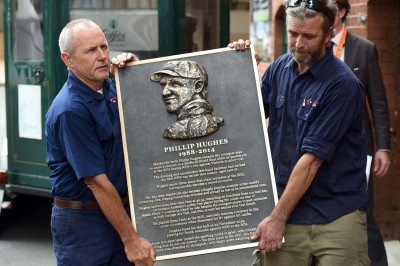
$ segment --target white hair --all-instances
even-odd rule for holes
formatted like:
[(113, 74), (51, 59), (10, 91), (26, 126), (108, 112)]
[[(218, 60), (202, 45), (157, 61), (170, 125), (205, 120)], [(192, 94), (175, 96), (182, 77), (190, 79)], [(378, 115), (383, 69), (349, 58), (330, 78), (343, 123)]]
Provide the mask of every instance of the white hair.
[(89, 28), (94, 27), (99, 27), (96, 23), (90, 20), (86, 19), (77, 19), (70, 21), (63, 29), (60, 34), (59, 39), (59, 44), (60, 52), (66, 52), (70, 54), (74, 53), (74, 46), (73, 37), (74, 29), (77, 25), (81, 25), (85, 26)]

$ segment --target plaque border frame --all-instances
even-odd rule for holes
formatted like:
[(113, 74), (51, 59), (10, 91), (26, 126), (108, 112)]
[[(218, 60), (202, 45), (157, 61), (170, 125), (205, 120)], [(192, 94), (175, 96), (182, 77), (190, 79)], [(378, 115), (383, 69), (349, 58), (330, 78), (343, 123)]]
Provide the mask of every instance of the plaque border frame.
[[(132, 189), (132, 182), (129, 161), (129, 156), (127, 148), (126, 132), (123, 108), (123, 100), (120, 87), (120, 75), (117, 68), (115, 72), (115, 76), (117, 92), (119, 115), (121, 126), (121, 130), (125, 163), (127, 182), (128, 186), (129, 202), (131, 213), (131, 218), (133, 226), (137, 231), (133, 192)], [(262, 127), (263, 131), (267, 157), (268, 157), (268, 166), (270, 170), (270, 178), (274, 203), (275, 206), (278, 201), (274, 170), (273, 167), (268, 135), (267, 130), (267, 125), (263, 107), (260, 85), (259, 75), (256, 61), (254, 56), (255, 52), (253, 44), (251, 44), (249, 48), (245, 48), (251, 50), (252, 62), (257, 92), (262, 123)], [(246, 244), (236, 245), (217, 248), (206, 249), (181, 253), (176, 253), (168, 255), (157, 256), (157, 261), (193, 256), (219, 252), (237, 250), (246, 248), (257, 247), (259, 241), (257, 241)], [(143, 60), (128, 63), (125, 67), (151, 63), (168, 60), (172, 60), (183, 59), (187, 57), (201, 56), (201, 55), (225, 52), (233, 50), (230, 48), (219, 48), (210, 50), (189, 53)]]

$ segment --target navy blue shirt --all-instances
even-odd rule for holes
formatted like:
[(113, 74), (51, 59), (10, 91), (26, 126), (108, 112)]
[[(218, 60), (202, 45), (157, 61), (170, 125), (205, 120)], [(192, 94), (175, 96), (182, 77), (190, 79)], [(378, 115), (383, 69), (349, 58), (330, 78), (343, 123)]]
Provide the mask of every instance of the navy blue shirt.
[(106, 174), (117, 190), (121, 197), (127, 193), (126, 174), (124, 164), (124, 160), (116, 91), (114, 84), (108, 78), (103, 83), (103, 94), (96, 92), (76, 78), (73, 73), (69, 72), (68, 79), (54, 100), (46, 115), (46, 121), (45, 132), (47, 143), (48, 165), (51, 171), (50, 179), (52, 186), (52, 195), (70, 200), (94, 200), (94, 195), (83, 181), (83, 177)]
[(266, 117), (269, 117), (268, 131), (278, 193), (279, 198), (282, 195), (294, 166), (304, 153), (311, 153), (324, 160), (309, 188), (299, 202), (289, 218), (288, 223), (299, 224), (310, 224), (327, 223), (344, 215), (365, 207), (366, 197), (366, 156), (364, 134), (362, 123), (362, 114), (364, 110), (364, 95), (362, 85), (347, 66), (329, 51), (311, 67), (303, 74), (298, 73), (297, 64), (292, 58), (291, 54), (286, 54), (277, 59), (267, 70), (262, 79), (262, 93)]

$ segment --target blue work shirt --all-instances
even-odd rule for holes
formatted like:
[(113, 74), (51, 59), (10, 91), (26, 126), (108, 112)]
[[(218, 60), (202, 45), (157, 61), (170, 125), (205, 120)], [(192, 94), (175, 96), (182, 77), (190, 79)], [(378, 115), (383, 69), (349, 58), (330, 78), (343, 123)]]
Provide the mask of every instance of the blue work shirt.
[(54, 100), (46, 115), (46, 123), (45, 132), (47, 143), (48, 165), (51, 171), (50, 178), (52, 186), (52, 195), (65, 199), (76, 200), (95, 200), (92, 192), (83, 181), (84, 177), (106, 174), (111, 183), (115, 186), (120, 196), (124, 196), (127, 192), (126, 174), (125, 169), (117, 98), (115, 86), (110, 79), (106, 79), (103, 84), (103, 94), (96, 92), (79, 80), (73, 73), (69, 72), (68, 79)]
[(311, 153), (324, 160), (309, 188), (299, 202), (289, 218), (288, 223), (297, 224), (314, 224), (327, 223), (344, 215), (365, 207), (366, 199), (366, 155), (364, 133), (362, 125), (362, 116), (364, 109), (364, 95), (362, 85), (347, 66), (333, 55), (331, 51), (327, 51), (325, 55), (303, 73), (299, 74), (296, 63), (293, 59), (291, 54), (285, 54), (272, 63), (265, 73), (262, 79), (262, 93), (266, 117), (269, 117), (268, 131), (278, 193), (279, 198), (282, 195), (292, 171), (297, 162), (304, 153)]

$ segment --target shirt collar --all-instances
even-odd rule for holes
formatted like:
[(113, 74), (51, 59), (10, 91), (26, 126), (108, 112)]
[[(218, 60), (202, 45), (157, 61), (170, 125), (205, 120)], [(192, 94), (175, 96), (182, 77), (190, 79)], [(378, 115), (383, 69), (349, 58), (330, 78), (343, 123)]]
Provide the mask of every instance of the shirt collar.
[(339, 42), (343, 32), (344, 26), (343, 26), (340, 32), (339, 32), (332, 38), (331, 39), (331, 40), (336, 46)]
[(89, 102), (93, 100), (103, 100), (108, 93), (109, 91), (111, 80), (108, 78), (104, 80), (103, 85), (103, 94), (99, 93), (95, 91), (85, 84), (80, 80), (70, 71), (69, 70), (68, 77), (68, 78), (76, 89), (79, 94), (83, 97), (86, 102)]
[(334, 60), (337, 58), (333, 55), (332, 50), (330, 47), (327, 47), (327, 49), (325, 55), (316, 62), (309, 70), (311, 72), (315, 79), (316, 79), (320, 78), (325, 79), (326, 75), (326, 66), (330, 64), (332, 60)]
[[(310, 72), (314, 77), (314, 79), (318, 79), (318, 77), (325, 77), (325, 65), (330, 63), (332, 61), (330, 60), (335, 60), (335, 58), (332, 52), (332, 48), (328, 46), (326, 49), (326, 54), (315, 63), (305, 72), (304, 73)], [(290, 67), (297, 73), (298, 73), (297, 68), (298, 63), (292, 57), (285, 66), (285, 68)]]

